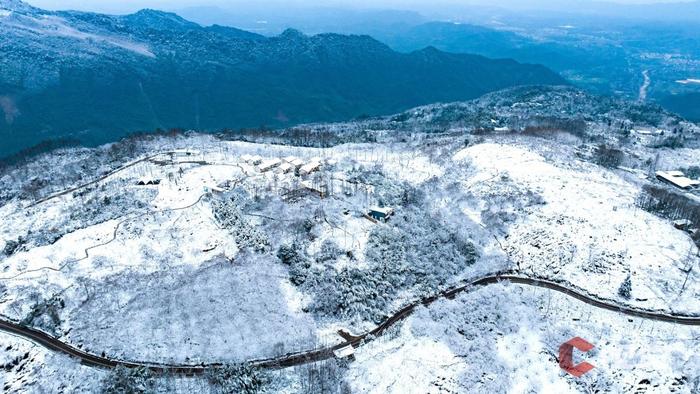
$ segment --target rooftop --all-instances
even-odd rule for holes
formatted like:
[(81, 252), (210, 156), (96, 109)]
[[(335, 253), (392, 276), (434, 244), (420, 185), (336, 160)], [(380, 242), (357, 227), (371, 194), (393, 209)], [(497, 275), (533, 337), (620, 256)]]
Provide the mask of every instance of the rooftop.
[(370, 212), (374, 212), (381, 213), (385, 215), (388, 215), (394, 212), (393, 208), (385, 207), (378, 207), (374, 206), (376, 207), (370, 207)]
[(685, 189), (692, 188), (700, 186), (700, 180), (693, 180), (685, 177), (683, 173), (679, 171), (657, 171), (656, 174), (657, 178), (664, 180), (680, 188)]

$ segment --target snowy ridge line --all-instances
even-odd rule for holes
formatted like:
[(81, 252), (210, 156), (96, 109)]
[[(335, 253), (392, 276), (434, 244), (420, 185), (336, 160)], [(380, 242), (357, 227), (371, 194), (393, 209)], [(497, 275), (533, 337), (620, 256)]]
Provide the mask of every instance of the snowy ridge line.
[(161, 152), (133, 161), (115, 169), (101, 176), (96, 179), (65, 190), (60, 192), (58, 192), (42, 198), (28, 205), (26, 208), (30, 208), (50, 200), (73, 192), (92, 185), (104, 180), (109, 177), (128, 168), (132, 167), (140, 163), (151, 160), (161, 155), (174, 154), (177, 152), (171, 151), (164, 151), (166, 152)]
[[(700, 326), (700, 317), (679, 315), (671, 315), (616, 305), (551, 281), (513, 275), (505, 273), (500, 273), (474, 280), (466, 284), (417, 301), (402, 308), (372, 330), (357, 336), (344, 333), (346, 341), (332, 346), (287, 354), (282, 356), (248, 361), (250, 365), (265, 369), (277, 369), (306, 364), (329, 359), (335, 357), (334, 351), (347, 346), (358, 347), (380, 336), (391, 326), (407, 317), (419, 306), (427, 306), (440, 299), (453, 299), (457, 294), (470, 291), (478, 287), (507, 282), (522, 285), (540, 287), (559, 292), (595, 307), (623, 314), (652, 320), (692, 326)], [(76, 348), (43, 331), (25, 326), (4, 318), (0, 318), (0, 331), (16, 335), (42, 346), (49, 350), (62, 353), (79, 359), (82, 365), (110, 369), (119, 366), (130, 368), (146, 368), (158, 374), (198, 375), (204, 373), (209, 369), (223, 367), (224, 363), (176, 364), (118, 360), (96, 355)]]
[[(112, 233), (112, 238), (108, 241), (86, 247), (83, 252), (85, 256), (74, 260), (67, 261), (57, 268), (51, 267), (42, 267), (21, 272), (9, 277), (1, 277), (0, 280), (12, 280), (24, 275), (45, 270), (60, 272), (67, 266), (84, 260), (90, 257), (89, 251), (96, 248), (108, 245), (117, 239), (117, 234), (121, 226), (128, 221), (141, 217), (137, 214), (135, 214), (125, 217), (117, 223)], [(207, 194), (202, 194), (195, 202), (186, 206), (182, 207), (164, 209), (156, 211), (146, 212), (145, 215), (153, 215), (168, 212), (173, 212), (190, 208), (198, 204)]]

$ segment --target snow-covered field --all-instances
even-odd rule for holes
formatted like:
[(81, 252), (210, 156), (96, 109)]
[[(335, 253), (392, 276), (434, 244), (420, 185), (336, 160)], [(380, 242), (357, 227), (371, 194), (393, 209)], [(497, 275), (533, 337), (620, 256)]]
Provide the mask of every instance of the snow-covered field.
[[(401, 143), (349, 144), (323, 149), (222, 141), (209, 136), (195, 135), (162, 145), (152, 141), (154, 153), (196, 147), (187, 154), (162, 154), (115, 173), (97, 183), (31, 207), (28, 199), (15, 198), (0, 207), (0, 252), (20, 239), (20, 246), (7, 255), (0, 253), (0, 313), (5, 317), (38, 327), (81, 349), (119, 359), (182, 363), (239, 362), (341, 341), (335, 330), (343, 327), (356, 332), (373, 327), (376, 319), (334, 315), (319, 301), (334, 290), (320, 284), (334, 271), (347, 281), (385, 269), (393, 292), (384, 304), (386, 315), (427, 292), (436, 292), (466, 279), (506, 269), (563, 282), (599, 297), (640, 308), (700, 315), (699, 251), (687, 234), (664, 220), (634, 206), (644, 180), (619, 170), (608, 170), (576, 157), (574, 147), (532, 137), (489, 137), (467, 147), (460, 137)], [(605, 384), (617, 391), (635, 390), (640, 385), (688, 391), (699, 373), (697, 360), (688, 349), (697, 348), (698, 332), (666, 324), (654, 324), (595, 310), (548, 291), (517, 287), (492, 286), (419, 311), (392, 335), (360, 350), (345, 377), (358, 392), (463, 392), (471, 386), (484, 391), (583, 391)], [(444, 277), (420, 271), (404, 282), (395, 278), (410, 267), (390, 267), (399, 250), (371, 255), (379, 240), (403, 242), (404, 249), (425, 239), (407, 240), (395, 235), (401, 220), (423, 225), (426, 217), (437, 221), (435, 242), (450, 239), (449, 244), (427, 244), (425, 249), (446, 250), (464, 240), (462, 252), (473, 245), (478, 257), (459, 266), (460, 253), (432, 254), (456, 259), (456, 264), (429, 264)], [(600, 368), (580, 381), (563, 376), (553, 358), (559, 343), (577, 334), (598, 346), (587, 358)], [(223, 188), (235, 192), (236, 228), (227, 228), (216, 215)], [(319, 162), (321, 168), (308, 174), (275, 168), (265, 171), (259, 165), (277, 160), (291, 163), (294, 158), (306, 164)], [(398, 214), (386, 223), (375, 223), (364, 217), (370, 207), (390, 200)], [(46, 363), (56, 369), (70, 361), (32, 347), (30, 366)], [(302, 264), (283, 262), (279, 250), (291, 244), (301, 249)], [(24, 379), (45, 379), (47, 375), (19, 373), (14, 369), (3, 377), (15, 387)], [(366, 290), (349, 286), (354, 303), (342, 304), (349, 310), (366, 301)], [(624, 299), (617, 291), (629, 275), (632, 297)], [(427, 289), (417, 282), (428, 277), (439, 282), (437, 287)], [(27, 348), (26, 342), (8, 339), (15, 350)], [(69, 366), (77, 380), (85, 367)]]
[(258, 258), (242, 259), (232, 262), (221, 259), (199, 269), (174, 267), (152, 275), (119, 276), (119, 280), (103, 288), (95, 287), (90, 298), (72, 312), (69, 318), (73, 323), (67, 338), (72, 342), (82, 344), (84, 348), (104, 351), (109, 356), (124, 359), (149, 360), (156, 359), (171, 363), (236, 362), (278, 355), (281, 351), (289, 352), (313, 347), (315, 343), (315, 326), (313, 320), (288, 302), (289, 287), (285, 288), (286, 274), (279, 265)]
[(664, 170), (672, 170), (680, 168), (685, 168), (693, 166), (700, 166), (700, 149), (684, 148), (678, 149), (665, 149), (659, 150), (659, 159), (658, 168)]
[[(423, 156), (414, 157), (379, 146), (365, 145), (328, 151), (228, 142), (223, 150), (219, 145), (194, 157), (157, 157), (153, 163), (145, 162), (109, 177), (82, 195), (68, 194), (30, 208), (22, 201), (14, 201), (1, 208), (6, 218), (0, 229), (4, 239), (0, 247), (20, 234), (66, 233), (53, 242), (19, 251), (1, 261), (6, 289), (0, 308), (5, 316), (21, 321), (38, 304), (57, 296), (62, 299), (61, 322), (54, 333), (70, 343), (121, 359), (179, 362), (239, 361), (270, 356), (282, 349), (289, 351), (312, 347), (317, 339), (314, 321), (300, 309), (304, 304), (302, 296), (289, 282), (285, 267), (269, 257), (242, 254), (226, 230), (219, 228), (210, 211), (212, 196), (205, 191), (227, 182), (257, 196), (277, 195), (289, 188), (300, 187), (297, 175), (272, 171), (264, 173), (241, 157), (248, 155), (272, 158), (294, 155), (308, 162), (323, 157), (325, 161), (350, 156), (359, 163), (392, 162), (385, 170), (417, 184), (440, 171)], [(362, 250), (372, 223), (365, 219), (352, 216), (345, 223), (337, 224), (331, 219), (317, 229), (319, 237), (310, 249), (331, 238), (348, 250)], [(82, 211), (95, 200), (99, 206), (97, 218), (86, 218)], [(361, 212), (370, 202), (365, 196), (347, 206)], [(288, 237), (285, 228), (274, 225), (270, 233), (282, 240)], [(159, 179), (159, 185), (137, 186), (137, 181)], [(425, 169), (413, 172), (403, 171), (408, 164)], [(250, 223), (263, 225), (251, 210)], [(206, 161), (205, 165), (183, 162)]]
[[(378, 340), (360, 348), (346, 376), (356, 393), (462, 393), (466, 392), (555, 393), (599, 392), (630, 393), (693, 393), (700, 389), (700, 360), (696, 351), (700, 333), (699, 329), (633, 319), (591, 307), (549, 290), (509, 285), (493, 285), (458, 297), (454, 300), (445, 300), (416, 312), (392, 335)], [(584, 354), (575, 353), (574, 362), (587, 361), (596, 367), (582, 378), (575, 378), (560, 370), (557, 359), (560, 345), (578, 335), (594, 345), (594, 349)]]
[[(698, 250), (687, 234), (674, 228), (671, 223), (635, 207), (635, 199), (639, 192), (639, 185), (592, 164), (579, 161), (563, 163), (547, 160), (532, 147), (487, 143), (460, 150), (453, 158), (458, 162), (467, 162), (475, 168), (474, 175), (465, 181), (476, 200), (476, 210), (481, 210), (483, 216), (500, 212), (512, 213), (513, 217), (504, 226), (500, 241), (510, 258), (521, 273), (565, 281), (600, 297), (629, 303), (637, 307), (695, 314), (700, 312), (700, 276)], [(628, 274), (632, 280), (632, 300), (620, 300), (616, 293)], [(522, 209), (519, 205), (528, 191), (542, 199)], [(495, 197), (506, 200), (507, 204), (495, 204)]]
[(0, 386), (5, 393), (56, 393), (60, 392), (89, 393), (94, 392), (107, 372), (82, 365), (76, 360), (64, 355), (52, 353), (39, 346), (5, 333), (0, 333), (0, 342), (2, 346), (0, 350), (0, 364), (4, 367), (0, 376)]

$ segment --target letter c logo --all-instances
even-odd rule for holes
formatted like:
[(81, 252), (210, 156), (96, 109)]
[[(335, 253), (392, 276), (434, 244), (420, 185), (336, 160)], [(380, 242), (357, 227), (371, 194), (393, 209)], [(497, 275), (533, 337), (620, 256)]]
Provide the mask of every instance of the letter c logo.
[(593, 345), (580, 337), (576, 337), (560, 345), (559, 350), (559, 364), (562, 369), (568, 373), (576, 377), (579, 377), (588, 372), (594, 368), (592, 364), (584, 362), (574, 365), (573, 362), (573, 347), (583, 352), (587, 352), (595, 347)]

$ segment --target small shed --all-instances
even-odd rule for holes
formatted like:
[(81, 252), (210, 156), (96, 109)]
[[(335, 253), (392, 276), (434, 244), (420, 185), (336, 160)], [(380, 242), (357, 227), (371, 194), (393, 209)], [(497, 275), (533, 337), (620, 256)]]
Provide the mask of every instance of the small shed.
[(693, 226), (693, 224), (690, 220), (686, 219), (682, 219), (678, 220), (672, 221), (675, 228), (680, 230), (687, 231)]
[(204, 191), (207, 193), (218, 195), (225, 193), (226, 190), (224, 188), (217, 186), (204, 186)]
[(194, 150), (183, 149), (180, 149), (172, 151), (173, 155), (179, 157), (188, 157), (195, 156), (199, 155), (199, 152)]
[(152, 177), (144, 176), (138, 180), (136, 184), (140, 186), (157, 185), (159, 185), (161, 181), (158, 179)]
[(347, 345), (345, 346), (340, 348), (333, 351), (335, 357), (340, 359), (352, 357), (354, 354), (354, 349), (352, 345)]
[(385, 221), (389, 219), (394, 213), (394, 209), (387, 207), (371, 207), (368, 212), (368, 216), (378, 221)]
[(631, 130), (633, 133), (640, 135), (652, 135), (656, 133), (656, 130), (651, 129), (647, 128), (640, 128)]

